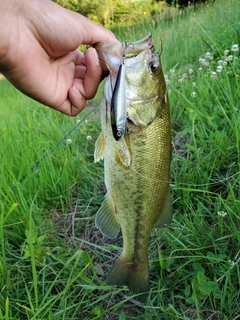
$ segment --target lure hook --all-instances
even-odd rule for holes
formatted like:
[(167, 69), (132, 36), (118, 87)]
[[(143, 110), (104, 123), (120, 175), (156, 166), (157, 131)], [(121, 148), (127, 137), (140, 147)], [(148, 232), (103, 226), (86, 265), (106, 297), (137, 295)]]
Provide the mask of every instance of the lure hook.
[(123, 61), (124, 64), (124, 60), (126, 59), (126, 52), (129, 46), (130, 48), (132, 45), (132, 49), (134, 49), (134, 43), (130, 42), (131, 43), (127, 43), (125, 40), (124, 42), (123, 40), (122, 45), (125, 45), (124, 53), (123, 54), (123, 59), (122, 57)]

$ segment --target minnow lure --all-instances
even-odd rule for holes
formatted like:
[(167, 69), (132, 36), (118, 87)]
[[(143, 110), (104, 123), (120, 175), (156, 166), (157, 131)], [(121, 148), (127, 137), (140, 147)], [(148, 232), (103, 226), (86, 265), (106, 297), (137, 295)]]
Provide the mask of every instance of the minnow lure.
[(125, 66), (126, 50), (128, 46), (128, 45), (125, 41), (124, 43), (126, 47), (123, 55), (122, 62), (122, 64), (120, 64), (118, 73), (115, 86), (112, 97), (111, 106), (111, 120), (112, 130), (114, 138), (118, 141), (124, 134), (126, 130), (127, 114), (125, 88)]

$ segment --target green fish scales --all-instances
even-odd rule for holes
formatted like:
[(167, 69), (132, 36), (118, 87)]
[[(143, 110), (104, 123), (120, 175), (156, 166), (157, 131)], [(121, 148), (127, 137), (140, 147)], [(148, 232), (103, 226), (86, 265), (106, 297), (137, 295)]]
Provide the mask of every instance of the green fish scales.
[(169, 108), (165, 83), (159, 57), (153, 45), (151, 35), (149, 34), (144, 38), (132, 44), (131, 48), (129, 45), (125, 60), (126, 70), (126, 82), (127, 132), (119, 141), (115, 140), (112, 133), (110, 114), (112, 92), (116, 81), (118, 68), (121, 61), (121, 45), (96, 43), (95, 47), (101, 60), (109, 67), (110, 75), (106, 81), (102, 102), (102, 113), (101, 117), (102, 131), (96, 143), (95, 154), (95, 161), (104, 160), (105, 183), (107, 191), (104, 201), (96, 216), (96, 225), (105, 236), (115, 238), (121, 229), (123, 240), (123, 251), (107, 278), (107, 283), (111, 285), (127, 285), (133, 293), (141, 293), (149, 291), (149, 267), (147, 251), (152, 228), (165, 226), (170, 224), (172, 216), (172, 211), (169, 187), (170, 162), (171, 158), (171, 141)]

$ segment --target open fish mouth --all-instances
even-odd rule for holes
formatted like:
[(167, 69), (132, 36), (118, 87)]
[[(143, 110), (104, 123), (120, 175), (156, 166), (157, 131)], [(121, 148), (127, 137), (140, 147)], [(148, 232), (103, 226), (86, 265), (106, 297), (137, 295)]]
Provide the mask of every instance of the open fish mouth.
[(137, 120), (134, 120), (131, 116), (130, 118), (127, 114), (127, 127), (126, 132), (128, 135), (131, 131), (131, 133), (135, 133), (139, 132), (142, 128), (142, 126), (135, 121)]
[(127, 116), (127, 123), (130, 125), (137, 126), (137, 125), (132, 119)]

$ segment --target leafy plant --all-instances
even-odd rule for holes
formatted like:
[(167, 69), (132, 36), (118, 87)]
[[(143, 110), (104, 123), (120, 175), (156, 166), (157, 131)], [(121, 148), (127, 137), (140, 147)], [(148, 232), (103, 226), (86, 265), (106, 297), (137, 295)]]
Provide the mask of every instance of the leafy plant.
[[(225, 1), (220, 0), (208, 6), (188, 7), (182, 12), (173, 8), (158, 12), (154, 19), (146, 19), (128, 8), (138, 21), (130, 24), (116, 24), (111, 29), (121, 41), (135, 41), (151, 30), (154, 41), (160, 52), (162, 38), (163, 48), (161, 57), (168, 89), (168, 97), (171, 109), (173, 144), (173, 154), (170, 186), (173, 200), (174, 218), (170, 227), (161, 231), (153, 230), (149, 249), (151, 288), (147, 301), (143, 304), (135, 297), (129, 295), (126, 288), (113, 288), (105, 285), (105, 278), (112, 264), (121, 251), (121, 237), (111, 241), (102, 236), (94, 226), (95, 214), (104, 197), (103, 165), (93, 163), (94, 144), (100, 130), (99, 110), (95, 110), (88, 118), (61, 143), (56, 146), (57, 142), (91, 110), (100, 103), (102, 84), (96, 97), (76, 119), (69, 118), (35, 102), (18, 92), (4, 79), (0, 80), (0, 135), (1, 139), (0, 196), (0, 319), (62, 319), (167, 319), (237, 319), (239, 315), (240, 287), (239, 215), (240, 209), (240, 127), (239, 106), (240, 78), (239, 49), (240, 41), (238, 0)], [(46, 153), (49, 154), (33, 169), (29, 168)]]

